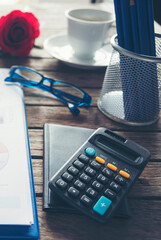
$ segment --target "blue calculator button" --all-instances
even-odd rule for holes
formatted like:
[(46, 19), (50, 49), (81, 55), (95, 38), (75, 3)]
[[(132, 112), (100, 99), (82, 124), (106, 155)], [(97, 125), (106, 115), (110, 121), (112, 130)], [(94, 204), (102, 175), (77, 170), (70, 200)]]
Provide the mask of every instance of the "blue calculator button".
[(100, 197), (100, 198), (95, 205), (94, 204), (93, 210), (99, 214), (100, 215), (104, 215), (107, 210), (110, 206), (112, 202), (111, 200), (103, 196)]
[(94, 156), (95, 154), (95, 149), (94, 149), (90, 147), (86, 148), (85, 151), (86, 155), (90, 156)]

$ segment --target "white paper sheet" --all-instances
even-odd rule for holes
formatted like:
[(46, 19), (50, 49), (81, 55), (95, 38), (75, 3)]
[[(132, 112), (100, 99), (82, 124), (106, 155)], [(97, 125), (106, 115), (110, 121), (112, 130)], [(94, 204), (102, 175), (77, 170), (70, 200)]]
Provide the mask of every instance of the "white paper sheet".
[(4, 79), (8, 74), (9, 69), (0, 69), (0, 224), (17, 225), (29, 225), (33, 224), (33, 211), (32, 207), (30, 187), (28, 167), (28, 151), (26, 133), (25, 114), (23, 98), (23, 92), (20, 86), (10, 85), (4, 83)]

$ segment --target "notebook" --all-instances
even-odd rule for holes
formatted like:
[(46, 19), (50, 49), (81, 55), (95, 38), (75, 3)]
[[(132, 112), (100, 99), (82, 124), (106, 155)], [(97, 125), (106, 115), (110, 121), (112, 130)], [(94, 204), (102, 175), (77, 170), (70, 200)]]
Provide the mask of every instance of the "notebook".
[[(46, 211), (60, 212), (75, 213), (80, 214), (79, 212), (70, 206), (50, 190), (48, 186), (48, 183), (50, 179), (63, 165), (74, 153), (94, 131), (94, 129), (83, 128), (79, 127), (59, 125), (53, 124), (47, 124), (47, 122), (44, 126), (44, 156), (43, 171), (44, 169), (43, 176), (43, 210)], [(118, 217), (130, 217), (131, 214), (127, 200), (126, 198), (115, 215)]]

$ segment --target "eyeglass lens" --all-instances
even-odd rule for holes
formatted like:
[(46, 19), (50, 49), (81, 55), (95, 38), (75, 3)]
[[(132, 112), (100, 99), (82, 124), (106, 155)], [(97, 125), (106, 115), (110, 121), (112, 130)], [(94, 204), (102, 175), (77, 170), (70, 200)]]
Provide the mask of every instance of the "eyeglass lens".
[(28, 80), (37, 82), (37, 83), (41, 81), (42, 78), (41, 75), (40, 75), (37, 73), (33, 71), (30, 71), (26, 69), (17, 69), (16, 68), (15, 73), (20, 75), (21, 76), (25, 78), (25, 80)]

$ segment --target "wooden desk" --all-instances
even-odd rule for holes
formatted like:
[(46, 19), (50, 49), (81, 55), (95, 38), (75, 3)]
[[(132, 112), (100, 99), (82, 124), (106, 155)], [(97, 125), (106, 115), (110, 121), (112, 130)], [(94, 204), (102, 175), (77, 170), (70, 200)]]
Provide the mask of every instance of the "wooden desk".
[[(28, 57), (22, 59), (5, 55), (0, 55), (0, 67), (9, 67), (20, 64), (26, 66), (33, 67), (49, 77), (72, 83), (84, 89), (91, 95), (93, 100), (92, 105), (88, 110), (82, 109), (79, 117), (73, 117), (67, 108), (61, 102), (38, 90), (30, 89), (25, 88), (25, 98), (31, 151), (37, 202), (41, 239), (44, 240), (122, 240), (160, 240), (161, 238), (161, 139), (161, 119), (154, 125), (147, 127), (134, 128), (118, 124), (105, 117), (97, 108), (97, 100), (99, 96), (105, 72), (105, 69), (89, 70), (82, 70), (69, 67), (49, 55), (42, 49), (33, 49), (31, 53)], [(43, 124), (50, 123), (93, 128), (95, 129), (101, 126), (108, 128), (122, 135), (135, 141), (148, 149), (151, 153), (151, 160), (138, 180), (129, 195), (129, 200), (132, 212), (132, 217), (128, 219), (113, 218), (108, 224), (100, 224), (82, 215), (77, 215), (58, 213), (47, 213), (42, 211), (43, 181)], [(45, 38), (53, 34), (65, 32), (66, 28), (66, 20), (64, 16), (64, 10), (70, 7), (85, 6), (82, 2), (68, 0), (58, 1), (53, 4), (46, 7), (40, 5), (33, 11), (39, 19), (41, 23), (41, 34), (36, 43), (42, 45)], [(0, 13), (8, 12), (8, 8)]]

